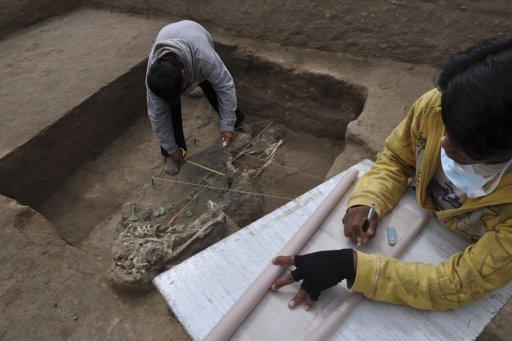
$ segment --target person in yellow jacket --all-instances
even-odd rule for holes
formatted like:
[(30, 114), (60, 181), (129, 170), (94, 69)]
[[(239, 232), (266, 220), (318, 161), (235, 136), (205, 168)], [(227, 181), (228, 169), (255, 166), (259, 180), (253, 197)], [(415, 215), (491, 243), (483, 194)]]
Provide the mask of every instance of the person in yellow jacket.
[[(291, 273), (278, 279), (272, 286), (272, 291), (302, 279), (301, 289), (288, 305), (293, 308), (303, 303), (308, 311), (322, 291), (346, 279), (353, 291), (359, 292), (371, 299), (428, 310), (455, 309), (507, 284), (512, 278), (512, 69), (512, 36), (489, 39), (443, 61), (436, 88), (426, 93), (412, 106), (408, 115), (393, 131), (386, 141), (386, 146), (371, 169), (358, 183), (349, 199), (349, 207), (343, 220), (345, 235), (353, 240), (365, 242), (374, 236), (378, 226), (378, 218), (382, 217), (396, 205), (411, 178), (415, 181), (417, 200), (422, 207), (435, 212), (438, 220), (447, 228), (461, 234), (473, 242), (465, 250), (438, 264), (408, 263), (377, 254), (368, 254), (350, 249), (325, 251), (293, 257), (281, 256), (274, 260), (275, 264), (297, 266)], [(372, 204), (376, 207), (377, 216), (371, 222), (368, 231), (363, 234), (362, 225)]]

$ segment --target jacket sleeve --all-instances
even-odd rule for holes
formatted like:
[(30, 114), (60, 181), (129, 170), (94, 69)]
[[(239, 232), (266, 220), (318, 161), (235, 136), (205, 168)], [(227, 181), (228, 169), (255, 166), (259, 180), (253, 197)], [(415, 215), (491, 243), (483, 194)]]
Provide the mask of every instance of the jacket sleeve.
[(170, 154), (176, 151), (178, 147), (177, 146), (175, 140), (169, 105), (163, 100), (157, 96), (147, 88), (147, 109), (152, 128), (158, 139), (162, 147)]
[(487, 232), (474, 244), (467, 247), (463, 253), (455, 254), (448, 260), (438, 264), (404, 263), (392, 258), (379, 255), (370, 255), (357, 251), (358, 260), (356, 278), (351, 290), (359, 292), (372, 299), (398, 304), (404, 304), (418, 309), (431, 310), (442, 310), (458, 308), (461, 304), (479, 299), (491, 291), (502, 287), (512, 280), (512, 218), (496, 227), (494, 231)]
[(430, 93), (428, 93), (423, 96), (412, 106), (408, 115), (392, 132), (386, 140), (384, 151), (378, 155), (377, 159), (372, 167), (357, 183), (348, 201), (349, 206), (375, 204), (379, 219), (387, 213), (395, 206), (400, 199), (407, 185), (409, 177), (414, 175), (416, 160), (416, 142), (422, 115), (425, 107), (429, 101)]
[(216, 52), (213, 52), (212, 60), (212, 66), (211, 71), (207, 77), (207, 79), (211, 84), (217, 95), (219, 107), (220, 123), (220, 132), (233, 132), (236, 119), (235, 111), (237, 107), (237, 102), (235, 86), (233, 78)]

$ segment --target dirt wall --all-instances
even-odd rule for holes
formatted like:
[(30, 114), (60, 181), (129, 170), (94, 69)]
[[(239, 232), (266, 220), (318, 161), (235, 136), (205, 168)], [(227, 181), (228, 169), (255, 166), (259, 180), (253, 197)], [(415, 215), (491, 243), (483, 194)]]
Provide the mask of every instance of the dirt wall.
[(75, 171), (85, 162), (94, 158), (132, 123), (145, 112), (145, 84), (140, 80), (144, 78), (147, 62), (144, 60), (127, 72), (77, 106), (53, 124), (43, 130), (29, 141), (11, 152), (0, 160), (0, 192), (23, 203), (37, 208), (54, 190), (61, 186), (66, 177)]
[(347, 124), (357, 118), (363, 109), (366, 98), (366, 89), (335, 78), (327, 74), (314, 73), (289, 67), (269, 61), (239, 46), (228, 46), (216, 41), (216, 49), (230, 71), (234, 76), (240, 107), (252, 116), (256, 116), (262, 119), (273, 119), (296, 131), (304, 131), (315, 136), (331, 138), (338, 140), (344, 139)]
[(493, 0), (482, 2), (462, 0), (449, 1), (441, 0), (422, 1), (418, 0), (371, 0), (362, 2), (349, 0), (318, 0), (314, 1), (296, 0), (278, 0), (274, 1), (254, 0), (220, 0), (198, 1), (157, 0), (93, 0), (95, 5), (109, 8), (140, 12), (152, 16), (160, 15), (198, 20), (207, 26), (219, 26), (236, 34), (255, 39), (302, 47), (345, 53), (367, 57), (386, 57), (416, 63), (437, 64), (440, 58), (469, 45), (476, 40), (512, 31), (512, 7), (509, 0)]
[(0, 0), (0, 38), (1, 38), (15, 30), (24, 27), (51, 16), (60, 14), (71, 10), (77, 7), (83, 0)]
[(121, 340), (188, 340), (178, 321), (169, 317), (168, 309), (157, 291), (140, 297), (127, 297), (112, 291), (106, 282), (100, 261), (101, 257), (89, 246), (86, 253), (68, 245), (59, 237), (51, 223), (37, 212), (10, 199), (0, 195), (0, 284), (0, 340)]

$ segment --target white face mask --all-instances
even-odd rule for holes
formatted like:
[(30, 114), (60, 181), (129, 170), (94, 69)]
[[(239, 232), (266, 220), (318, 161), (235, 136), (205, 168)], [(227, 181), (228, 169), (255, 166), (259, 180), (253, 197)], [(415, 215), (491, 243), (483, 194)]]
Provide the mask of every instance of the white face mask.
[[(441, 164), (446, 177), (458, 188), (467, 194), (468, 198), (475, 198), (484, 196), (490, 194), (495, 190), (504, 174), (512, 163), (512, 159), (509, 161), (504, 163), (488, 165), (486, 164), (473, 164), (463, 165), (454, 161), (447, 156), (445, 150), (441, 147)], [(492, 181), (494, 178), (494, 182), (485, 189), (485, 185)]]

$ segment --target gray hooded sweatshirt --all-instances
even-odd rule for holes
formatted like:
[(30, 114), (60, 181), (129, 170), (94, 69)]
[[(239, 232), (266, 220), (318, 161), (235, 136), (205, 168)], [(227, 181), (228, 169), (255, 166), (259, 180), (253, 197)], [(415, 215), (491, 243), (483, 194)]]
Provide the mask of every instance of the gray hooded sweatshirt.
[[(177, 55), (185, 65), (187, 77), (185, 80), (186, 90), (192, 89), (200, 83), (206, 80), (210, 82), (218, 97), (220, 120), (220, 132), (233, 132), (236, 119), (235, 112), (237, 106), (236, 93), (233, 78), (214, 49), (213, 40), (208, 31), (196, 22), (185, 20), (165, 26), (158, 34), (152, 47), (148, 62), (148, 70), (154, 62), (163, 56), (170, 53)], [(169, 153), (175, 152), (178, 148), (175, 141), (169, 105), (147, 88), (147, 108), (152, 127), (159, 140), (162, 147)]]

